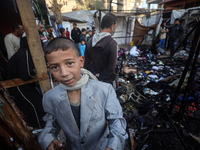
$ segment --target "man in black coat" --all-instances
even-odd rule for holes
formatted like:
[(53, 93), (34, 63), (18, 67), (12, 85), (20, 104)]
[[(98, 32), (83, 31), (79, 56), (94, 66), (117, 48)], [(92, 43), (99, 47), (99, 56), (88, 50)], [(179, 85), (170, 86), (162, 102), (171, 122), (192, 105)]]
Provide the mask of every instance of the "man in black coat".
[[(9, 92), (20, 111), (24, 114), (25, 119), (30, 126), (36, 128), (40, 128), (44, 127), (45, 123), (43, 120), (43, 115), (44, 117), (45, 113), (42, 106), (42, 97), (43, 97), (38, 88), (36, 83), (34, 82), (35, 83), (31, 83), (11, 88), (9, 88)], [(20, 48), (11, 58), (8, 63), (8, 79), (12, 79), (19, 78), (25, 81), (32, 79), (36, 74), (36, 73), (32, 59), (29, 49), (26, 37), (23, 37), (20, 42)]]
[(75, 23), (73, 23), (73, 28), (71, 32), (71, 36), (72, 38), (76, 44), (79, 49), (80, 42), (80, 38), (81, 32), (79, 28), (77, 28), (77, 24)]
[(176, 18), (174, 23), (175, 24), (169, 27), (169, 32), (168, 34), (170, 38), (170, 53), (172, 57), (174, 53), (175, 52), (176, 46), (178, 43), (179, 38), (182, 37), (182, 36), (184, 32), (183, 26), (180, 24), (180, 20), (177, 18)]

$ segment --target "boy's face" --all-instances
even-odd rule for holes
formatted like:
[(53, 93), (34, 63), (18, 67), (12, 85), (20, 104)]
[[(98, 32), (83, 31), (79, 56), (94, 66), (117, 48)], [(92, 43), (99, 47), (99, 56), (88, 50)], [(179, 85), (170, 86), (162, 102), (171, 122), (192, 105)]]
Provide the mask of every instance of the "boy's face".
[(85, 43), (85, 41), (81, 41), (81, 44), (84, 45)]
[(92, 35), (92, 32), (90, 30), (89, 35)]
[(70, 87), (76, 84), (77, 81), (80, 80), (81, 76), (80, 71), (82, 66), (83, 68), (84, 64), (84, 56), (78, 57), (73, 49), (69, 48), (69, 49), (64, 51), (62, 50), (58, 50), (46, 55), (47, 60), (49, 65), (48, 66), (51, 72), (57, 81), (69, 87)]
[(86, 35), (86, 31), (85, 31), (81, 33), (84, 35)]

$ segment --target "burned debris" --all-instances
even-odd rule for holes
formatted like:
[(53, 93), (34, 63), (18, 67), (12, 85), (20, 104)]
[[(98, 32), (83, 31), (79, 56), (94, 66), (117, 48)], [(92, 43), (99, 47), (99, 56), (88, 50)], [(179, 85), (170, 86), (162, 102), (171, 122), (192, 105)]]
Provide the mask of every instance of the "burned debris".
[[(152, 54), (148, 45), (142, 44), (135, 48), (135, 56), (131, 55), (127, 50), (121, 48), (118, 60), (118, 85), (117, 94), (122, 106), (124, 114), (128, 124), (127, 131), (129, 134), (129, 140), (125, 149), (140, 150), (154, 150), (161, 149), (170, 150), (174, 149), (178, 150), (187, 149), (198, 149), (200, 145), (200, 124), (200, 96), (199, 92), (200, 88), (199, 84), (200, 76), (200, 68), (198, 56), (199, 56), (199, 34), (200, 30), (199, 26), (199, 22), (197, 22), (194, 39), (190, 48), (189, 52), (185, 51), (179, 51), (172, 57), (162, 57)], [(131, 71), (123, 71), (127, 69)]]

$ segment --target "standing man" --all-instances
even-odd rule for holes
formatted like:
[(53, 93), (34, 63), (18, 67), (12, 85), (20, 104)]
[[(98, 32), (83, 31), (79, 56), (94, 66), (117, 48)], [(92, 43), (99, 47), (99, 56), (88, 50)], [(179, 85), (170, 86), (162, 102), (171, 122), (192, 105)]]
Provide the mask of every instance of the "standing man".
[(101, 25), (102, 31), (99, 33), (94, 34), (94, 36), (88, 42), (86, 47), (85, 56), (85, 68), (92, 72), (100, 81), (106, 82), (112, 84), (115, 88), (116, 86), (116, 81), (115, 83), (116, 75), (115, 71), (117, 60), (117, 42), (111, 37), (114, 35), (117, 24), (117, 19), (115, 15), (111, 13), (108, 13), (103, 17)]
[(81, 32), (79, 28), (77, 28), (77, 24), (75, 23), (73, 23), (73, 30), (71, 32), (71, 36), (78, 48), (80, 44), (80, 38)]
[(44, 32), (44, 25), (40, 23), (38, 25), (38, 30), (41, 42), (42, 42), (43, 52), (48, 43), (48, 41), (47, 37), (43, 34)]
[(23, 26), (17, 23), (13, 23), (12, 26), (13, 32), (5, 36), (4, 41), (7, 52), (8, 58), (8, 60), (15, 54), (20, 47), (20, 36), (24, 33), (24, 29)]
[(180, 37), (183, 35), (184, 31), (183, 27), (180, 23), (180, 21), (177, 17), (174, 22), (174, 23), (175, 24), (170, 27), (169, 28), (170, 45), (170, 53), (172, 57), (174, 53), (175, 52), (176, 46)]

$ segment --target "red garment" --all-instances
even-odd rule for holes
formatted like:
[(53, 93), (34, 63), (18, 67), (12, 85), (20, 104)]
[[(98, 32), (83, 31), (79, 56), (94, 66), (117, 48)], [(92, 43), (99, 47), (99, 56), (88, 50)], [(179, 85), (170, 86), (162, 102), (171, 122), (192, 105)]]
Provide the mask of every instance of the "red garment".
[(66, 37), (66, 35), (61, 35), (61, 37)]
[(66, 37), (70, 38), (70, 35), (69, 31), (66, 31)]

